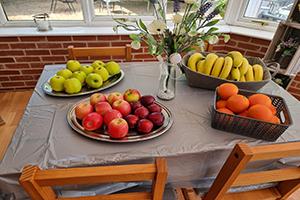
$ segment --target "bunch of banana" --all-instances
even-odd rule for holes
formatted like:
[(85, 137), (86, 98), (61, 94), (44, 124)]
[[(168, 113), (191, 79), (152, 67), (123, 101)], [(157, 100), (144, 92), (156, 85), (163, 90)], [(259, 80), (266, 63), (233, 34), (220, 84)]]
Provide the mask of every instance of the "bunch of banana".
[(236, 51), (231, 51), (225, 57), (220, 57), (214, 53), (209, 53), (206, 57), (199, 53), (195, 53), (191, 55), (189, 59), (187, 64), (190, 69), (197, 72), (212, 76), (230, 80), (243, 82), (252, 81), (261, 81), (263, 78), (263, 69), (261, 65), (257, 64), (251, 66), (248, 61), (240, 52)]

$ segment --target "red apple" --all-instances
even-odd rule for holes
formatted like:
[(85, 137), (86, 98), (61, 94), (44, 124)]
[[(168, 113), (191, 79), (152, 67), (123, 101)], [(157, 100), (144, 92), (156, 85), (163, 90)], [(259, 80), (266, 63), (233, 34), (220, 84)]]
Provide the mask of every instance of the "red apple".
[(90, 104), (94, 106), (96, 103), (101, 102), (105, 102), (106, 100), (106, 96), (104, 94), (100, 93), (93, 93), (95, 94), (91, 95), (90, 100)]
[(121, 99), (122, 100), (123, 99), (123, 95), (121, 93), (117, 92), (112, 92), (114, 93), (110, 93), (107, 98), (107, 101), (112, 105), (114, 101)]
[(136, 126), (139, 119), (136, 115), (135, 115), (129, 114), (131, 115), (127, 115), (125, 118), (125, 120), (126, 120), (128, 124), (130, 129), (134, 129)]
[(117, 139), (121, 139), (128, 135), (128, 126), (127, 121), (121, 118), (117, 118), (113, 120), (108, 124), (108, 126), (107, 131), (111, 138)]
[(122, 116), (122, 114), (117, 110), (112, 109), (112, 110), (107, 111), (105, 114), (103, 119), (105, 124), (107, 125), (114, 119), (123, 117)]
[(129, 103), (127, 101), (123, 100), (117, 100), (113, 103), (112, 107), (114, 107), (112, 108), (118, 110), (122, 115), (124, 117), (130, 114), (131, 112), (131, 107)]
[(161, 105), (160, 107), (157, 103), (153, 103), (147, 107), (150, 113), (157, 112), (161, 112), (162, 108), (161, 110)]
[(141, 97), (141, 101), (142, 105), (147, 106), (152, 104), (155, 100), (156, 99), (152, 96), (150, 95), (146, 95)]
[(141, 101), (136, 101), (138, 102), (134, 102), (130, 103), (132, 111), (134, 111), (138, 108), (142, 106), (143, 105), (139, 102)]
[(143, 119), (139, 121), (137, 127), (138, 132), (141, 133), (145, 134), (150, 133), (153, 127), (153, 123), (149, 120), (147, 119)]
[(93, 106), (88, 102), (83, 102), (81, 103), (75, 107), (75, 114), (78, 119), (82, 119), (88, 114), (92, 112), (93, 112)]
[(104, 116), (107, 111), (112, 110), (112, 109), (111, 105), (107, 102), (97, 102), (99, 103), (95, 104), (95, 111), (103, 116)]
[(143, 106), (138, 108), (134, 111), (134, 115), (138, 116), (140, 119), (147, 118), (147, 117), (149, 114), (149, 113), (148, 109)]
[(130, 89), (126, 90), (123, 96), (126, 101), (129, 102), (137, 102), (140, 98), (141, 96), (138, 90), (134, 89)]
[(149, 114), (147, 118), (156, 126), (162, 126), (164, 122), (164, 117), (162, 113), (160, 112), (155, 112), (150, 114)]
[(101, 127), (103, 123), (103, 119), (101, 115), (95, 112), (91, 112), (93, 113), (90, 113), (86, 116), (83, 118), (82, 124), (84, 128), (85, 129), (89, 131), (93, 131), (100, 128)]

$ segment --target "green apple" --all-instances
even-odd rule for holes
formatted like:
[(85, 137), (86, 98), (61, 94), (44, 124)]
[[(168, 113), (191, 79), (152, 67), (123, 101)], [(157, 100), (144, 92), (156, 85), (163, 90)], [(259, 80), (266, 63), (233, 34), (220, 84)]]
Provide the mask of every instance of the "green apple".
[(95, 73), (91, 73), (87, 76), (86, 81), (87, 85), (92, 88), (100, 88), (102, 86), (103, 82), (102, 78), (99, 74)]
[(91, 65), (94, 69), (95, 68), (99, 66), (105, 66), (105, 63), (103, 61), (99, 60), (95, 60)]
[(109, 78), (109, 74), (106, 68), (102, 66), (99, 66), (94, 69), (94, 73), (95, 73), (99, 74), (102, 78), (103, 81), (105, 81)]
[(107, 63), (106, 66), (105, 66), (108, 71), (110, 75), (114, 75), (120, 73), (120, 65), (117, 63), (113, 61), (111, 61)]
[(56, 91), (57, 92), (63, 91), (64, 90), (64, 86), (65, 78), (62, 76), (54, 75), (56, 76), (54, 76), (50, 79), (50, 83), (52, 90)]
[(72, 75), (72, 71), (71, 71), (68, 69), (61, 69), (63, 70), (59, 70), (56, 74), (56, 75), (64, 77), (66, 79), (70, 78)]
[(86, 75), (83, 71), (77, 71), (73, 73), (71, 77), (72, 78), (76, 78), (82, 83), (80, 84), (84, 84), (85, 83)]
[(80, 81), (76, 78), (68, 78), (70, 79), (65, 80), (64, 84), (64, 88), (66, 93), (71, 94), (79, 93), (81, 91), (82, 85)]
[(94, 68), (92, 66), (86, 65), (85, 66), (81, 66), (80, 69), (80, 71), (82, 71), (87, 75), (93, 72)]
[(67, 69), (68, 69), (73, 72), (78, 71), (80, 70), (80, 66), (81, 66), (80, 62), (79, 62), (75, 60), (69, 60), (66, 65)]

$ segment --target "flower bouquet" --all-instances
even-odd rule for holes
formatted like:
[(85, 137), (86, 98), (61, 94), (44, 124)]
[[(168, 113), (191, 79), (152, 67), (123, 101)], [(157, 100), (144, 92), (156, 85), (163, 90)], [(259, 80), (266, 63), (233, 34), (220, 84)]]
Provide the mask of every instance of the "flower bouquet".
[(177, 12), (173, 14), (172, 25), (167, 26), (166, 9), (166, 0), (161, 0), (152, 4), (154, 8), (155, 18), (151, 23), (147, 25), (140, 19), (136, 19), (118, 18), (114, 19), (117, 23), (113, 30), (117, 31), (119, 27), (136, 33), (128, 35), (132, 40), (131, 45), (133, 49), (139, 49), (141, 46), (141, 42), (145, 42), (148, 47), (149, 54), (156, 56), (161, 63), (160, 87), (158, 93), (158, 97), (164, 99), (168, 100), (175, 97), (175, 87), (176, 67), (180, 62), (182, 58), (181, 54), (197, 48), (199, 48), (204, 51), (205, 43), (214, 44), (219, 41), (219, 36), (223, 36), (226, 43), (229, 39), (229, 35), (216, 32), (219, 29), (213, 26), (219, 22), (219, 19), (214, 18), (224, 10), (224, 4), (217, 4), (215, 7), (212, 2), (191, 0), (185, 0), (186, 5), (183, 14)]

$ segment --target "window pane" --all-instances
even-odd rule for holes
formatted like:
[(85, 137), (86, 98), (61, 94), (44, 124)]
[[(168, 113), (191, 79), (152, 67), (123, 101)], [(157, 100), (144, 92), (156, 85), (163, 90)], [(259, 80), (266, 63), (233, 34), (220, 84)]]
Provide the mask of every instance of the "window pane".
[(286, 20), (293, 5), (293, 0), (249, 0), (244, 14), (245, 17), (254, 18), (273, 21), (277, 21)]
[(116, 16), (114, 15), (137, 16), (137, 15), (144, 16), (149, 16), (153, 15), (153, 7), (149, 0), (94, 0), (94, 2), (95, 14), (104, 16), (107, 15), (111, 15)]
[(2, 0), (2, 5), (6, 14), (8, 21), (15, 20), (33, 20), (32, 16), (37, 14), (44, 13), (48, 13), (50, 16), (50, 20), (83, 20), (83, 17), (81, 7), (80, 0)]

